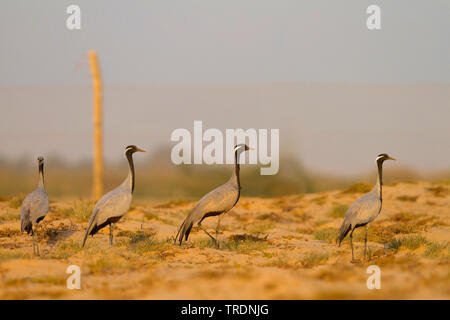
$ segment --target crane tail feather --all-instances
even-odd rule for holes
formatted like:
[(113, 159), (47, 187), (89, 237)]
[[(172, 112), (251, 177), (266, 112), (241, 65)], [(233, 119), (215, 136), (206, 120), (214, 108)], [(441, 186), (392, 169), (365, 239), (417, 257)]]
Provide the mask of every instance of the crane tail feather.
[(21, 211), (21, 230), (22, 234), (25, 230), (29, 235), (32, 231), (32, 223), (30, 219), (30, 211), (28, 210), (25, 211)]
[(175, 244), (179, 236), (180, 232), (182, 229), (184, 225), (185, 221), (185, 219), (179, 228), (174, 240), (174, 244)]
[(350, 222), (345, 219), (344, 220), (341, 226), (340, 227), (336, 241), (337, 240), (339, 247), (342, 241), (346, 236), (351, 229), (351, 225)]
[(95, 211), (92, 215), (85, 233), (83, 238), (82, 247), (84, 247), (86, 241), (89, 234), (93, 234), (93, 232), (92, 232), (95, 226), (94, 225), (94, 221), (96, 216), (96, 212)]
[(180, 227), (177, 234), (175, 238), (175, 244), (177, 240), (179, 241), (179, 245), (181, 245), (184, 237), (185, 242), (186, 241), (187, 241), (194, 222), (194, 220), (193, 222), (190, 214), (184, 221)]

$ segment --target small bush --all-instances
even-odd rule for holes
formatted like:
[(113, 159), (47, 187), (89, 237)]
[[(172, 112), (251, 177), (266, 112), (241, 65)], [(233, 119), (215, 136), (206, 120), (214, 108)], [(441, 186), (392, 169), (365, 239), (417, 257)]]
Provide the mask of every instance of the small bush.
[(284, 269), (297, 269), (298, 267), (295, 261), (291, 261), (285, 253), (283, 253), (271, 258), (271, 260), (265, 265), (268, 267), (272, 267)]
[(348, 206), (346, 205), (336, 205), (330, 210), (329, 215), (330, 217), (335, 218), (341, 218), (345, 217), (345, 215), (348, 209)]
[(138, 231), (134, 233), (130, 233), (130, 237), (129, 244), (133, 245), (134, 244), (144, 241), (147, 241), (152, 240), (155, 235), (155, 233), (147, 233), (140, 231)]
[(425, 189), (429, 192), (434, 196), (437, 197), (444, 197), (448, 195), (449, 191), (450, 190), (446, 187), (442, 185), (440, 185), (432, 187)]
[(318, 240), (327, 241), (335, 241), (337, 236), (337, 229), (331, 228), (326, 228), (324, 229), (320, 229), (315, 231), (314, 234), (314, 239)]
[(428, 244), (428, 240), (422, 236), (418, 235), (414, 236), (408, 236), (396, 239), (391, 240), (388, 244), (388, 249), (399, 250), (400, 248), (404, 248), (410, 250), (415, 250), (419, 248), (420, 246)]
[(439, 256), (444, 249), (449, 249), (449, 248), (448, 244), (442, 243), (444, 244), (433, 243), (429, 243), (429, 244), (425, 252), (424, 253), (425, 256), (430, 257), (439, 257)]
[(103, 256), (97, 258), (92, 262), (87, 264), (89, 268), (92, 273), (107, 273), (129, 269), (131, 267), (130, 263), (123, 258), (121, 258), (103, 255)]
[(81, 242), (79, 241), (75, 241), (70, 239), (70, 240), (62, 242), (62, 243), (58, 245), (56, 249), (50, 256), (50, 258), (64, 259), (68, 258), (81, 251), (82, 247), (81, 246)]
[(273, 228), (273, 224), (270, 222), (263, 222), (261, 223), (256, 223), (249, 226), (248, 231), (251, 233), (264, 233)]
[(20, 208), (23, 201), (25, 197), (25, 195), (24, 194), (20, 194), (10, 199), (8, 203), (10, 207), (16, 209)]
[(25, 252), (21, 252), (17, 250), (7, 249), (0, 249), (0, 262), (16, 259), (27, 259), (32, 257), (31, 253)]
[(66, 215), (69, 217), (73, 218), (78, 222), (85, 222), (89, 221), (89, 219), (92, 213), (92, 211), (94, 207), (94, 202), (90, 201), (86, 201), (80, 200), (75, 202), (73, 207), (68, 209), (67, 208)]
[(242, 254), (249, 254), (256, 251), (261, 251), (267, 248), (269, 246), (268, 245), (267, 241), (257, 240), (233, 240), (229, 241), (224, 241), (220, 242), (220, 249), (228, 250), (231, 251), (235, 251)]
[(167, 203), (154, 206), (156, 208), (173, 208), (179, 206), (184, 206), (189, 205), (190, 202), (189, 202), (185, 200), (172, 200), (168, 202)]
[(129, 249), (138, 254), (146, 254), (151, 253), (155, 257), (162, 260), (167, 256), (170, 255), (169, 251), (173, 248), (172, 244), (173, 244), (172, 240), (168, 239), (164, 240), (159, 240), (155, 238), (155, 233), (148, 234), (141, 232), (137, 232), (130, 237), (129, 244)]
[(8, 210), (4, 210), (0, 211), (0, 222), (5, 221), (19, 220), (20, 219), (20, 215), (16, 212), (18, 211), (14, 211), (10, 209)]
[(371, 185), (365, 183), (359, 182), (349, 186), (348, 188), (343, 191), (342, 190), (342, 194), (347, 194), (362, 193), (366, 193), (370, 191), (371, 191), (372, 187)]
[(417, 198), (418, 200), (418, 195), (414, 196), (402, 195), (397, 197), (397, 200), (401, 201), (410, 202), (416, 202)]
[(311, 202), (313, 202), (319, 205), (321, 205), (325, 203), (327, 199), (327, 197), (325, 196), (321, 196), (311, 199)]
[(327, 261), (329, 257), (328, 253), (324, 252), (312, 252), (310, 253), (309, 253), (301, 259), (301, 262), (302, 266), (309, 268), (323, 263)]

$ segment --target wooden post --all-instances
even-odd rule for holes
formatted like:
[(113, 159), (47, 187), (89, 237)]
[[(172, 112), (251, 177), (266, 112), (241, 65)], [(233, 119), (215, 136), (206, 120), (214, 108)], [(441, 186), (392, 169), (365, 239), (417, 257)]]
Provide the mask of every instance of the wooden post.
[(102, 139), (102, 84), (98, 60), (97, 53), (94, 51), (89, 51), (89, 57), (93, 83), (93, 140), (94, 154), (93, 177), (93, 197), (96, 201), (102, 196), (103, 188), (102, 174), (103, 170), (103, 155), (102, 148), (103, 150)]

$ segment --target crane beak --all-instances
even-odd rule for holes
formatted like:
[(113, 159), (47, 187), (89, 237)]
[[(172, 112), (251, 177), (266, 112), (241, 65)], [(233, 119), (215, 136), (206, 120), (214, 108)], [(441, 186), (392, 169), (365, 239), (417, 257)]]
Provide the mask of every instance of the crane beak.
[(392, 160), (396, 161), (398, 159), (390, 157), (389, 159)]
[(147, 152), (145, 150), (137, 148), (137, 151), (140, 152)]
[(248, 150), (257, 150), (254, 148), (250, 148), (250, 146)]

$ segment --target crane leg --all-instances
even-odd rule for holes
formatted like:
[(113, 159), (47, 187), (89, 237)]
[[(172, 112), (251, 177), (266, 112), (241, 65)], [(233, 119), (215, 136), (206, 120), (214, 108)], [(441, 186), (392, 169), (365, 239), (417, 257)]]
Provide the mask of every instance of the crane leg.
[(220, 225), (221, 217), (222, 216), (218, 215), (218, 223), (216, 229), (216, 246), (218, 249), (219, 245), (218, 236)]
[(36, 229), (34, 230), (32, 230), (33, 246), (34, 255), (36, 256), (40, 256), (39, 248), (38, 243), (38, 227), (36, 224)]
[(114, 246), (113, 245), (113, 224), (111, 223), (109, 227), (110, 227), (110, 233), (109, 237), (110, 247)]
[(353, 245), (352, 241), (353, 233), (355, 229), (352, 229), (350, 235), (350, 241), (352, 253), (352, 263), (354, 260), (354, 252)]
[(36, 255), (36, 247), (35, 234), (34, 230), (31, 230), (32, 241), (33, 249), (33, 255)]
[(366, 257), (367, 245), (368, 231), (369, 227), (367, 223), (366, 227), (365, 240), (364, 256), (365, 259)]
[(38, 234), (36, 231), (36, 255), (39, 256), (40, 256), (39, 245), (39, 241)]
[(201, 224), (198, 224), (198, 227), (206, 233), (214, 242), (217, 247), (217, 240), (202, 227)]

